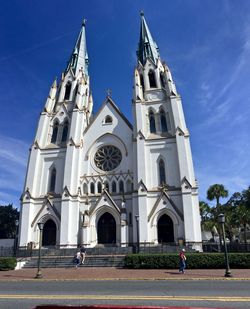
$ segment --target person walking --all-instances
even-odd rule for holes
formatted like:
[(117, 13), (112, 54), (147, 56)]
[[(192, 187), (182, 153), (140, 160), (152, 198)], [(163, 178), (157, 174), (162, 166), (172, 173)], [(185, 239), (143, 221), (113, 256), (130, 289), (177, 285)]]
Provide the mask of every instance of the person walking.
[(183, 248), (179, 254), (179, 273), (180, 271), (183, 275), (185, 273), (186, 263), (185, 249), (184, 250)]
[(84, 264), (86, 254), (86, 250), (83, 244), (80, 249), (81, 257), (81, 264)]
[(81, 263), (81, 253), (82, 252), (78, 251), (75, 256), (76, 260), (76, 267), (75, 265), (76, 269)]

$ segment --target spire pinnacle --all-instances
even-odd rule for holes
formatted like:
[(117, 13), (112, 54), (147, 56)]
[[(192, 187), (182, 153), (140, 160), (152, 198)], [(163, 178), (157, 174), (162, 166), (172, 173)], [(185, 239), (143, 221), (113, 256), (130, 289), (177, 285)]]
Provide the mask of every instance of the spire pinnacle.
[(86, 19), (83, 19), (82, 24), (82, 26), (79, 35), (68, 63), (67, 67), (65, 71), (65, 75), (71, 68), (73, 71), (75, 75), (82, 67), (84, 73), (88, 76), (88, 56), (86, 42), (85, 29), (86, 23)]
[(157, 59), (161, 58), (160, 57), (159, 52), (157, 45), (153, 39), (146, 22), (143, 11), (140, 12), (141, 18), (141, 23), (140, 38), (138, 46), (137, 55), (139, 61), (143, 64), (144, 64), (147, 58), (149, 58), (156, 64)]
[(53, 88), (57, 88), (57, 78), (56, 76), (53, 82), (52, 87)]

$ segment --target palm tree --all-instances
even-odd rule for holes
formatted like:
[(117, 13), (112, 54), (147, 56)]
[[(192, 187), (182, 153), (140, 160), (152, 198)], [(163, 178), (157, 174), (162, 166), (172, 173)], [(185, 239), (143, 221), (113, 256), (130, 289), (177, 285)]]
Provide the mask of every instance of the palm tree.
[(214, 201), (212, 200), (216, 199), (216, 206), (217, 214), (219, 214), (220, 198), (224, 198), (228, 196), (228, 192), (222, 184), (215, 184), (211, 186), (210, 186), (207, 192), (207, 199), (211, 201)]
[[(211, 186), (210, 186), (207, 192), (207, 199), (211, 201), (216, 200), (216, 204), (215, 211), (214, 216), (215, 214), (215, 220), (218, 221), (218, 216), (220, 212), (220, 198), (224, 198), (228, 196), (228, 192), (222, 184), (215, 184)], [(221, 240), (221, 233), (220, 229), (218, 229), (219, 233), (219, 237), (220, 245), (220, 247), (222, 243)]]

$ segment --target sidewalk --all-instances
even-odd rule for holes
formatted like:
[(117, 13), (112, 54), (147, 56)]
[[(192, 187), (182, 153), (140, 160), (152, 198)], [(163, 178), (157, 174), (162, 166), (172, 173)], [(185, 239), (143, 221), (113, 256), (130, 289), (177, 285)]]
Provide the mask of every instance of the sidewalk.
[[(42, 269), (43, 279), (34, 279), (37, 280), (250, 280), (250, 269), (233, 269), (231, 270), (233, 278), (224, 278), (225, 270), (221, 269), (212, 269), (206, 270), (202, 269), (186, 270), (186, 274), (180, 274), (178, 270), (156, 269), (129, 269), (105, 267), (98, 267), (92, 268), (83, 266), (79, 268), (71, 267), (73, 268), (46, 268)], [(20, 269), (22, 270), (0, 271), (0, 281), (12, 281), (33, 280), (38, 269)]]

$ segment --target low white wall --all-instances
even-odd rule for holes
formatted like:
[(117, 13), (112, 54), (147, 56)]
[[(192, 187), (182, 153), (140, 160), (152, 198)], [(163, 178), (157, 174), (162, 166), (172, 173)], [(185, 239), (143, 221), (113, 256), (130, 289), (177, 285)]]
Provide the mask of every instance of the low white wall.
[(18, 261), (16, 266), (15, 269), (15, 270), (19, 270), (23, 268), (23, 267), (27, 261)]

